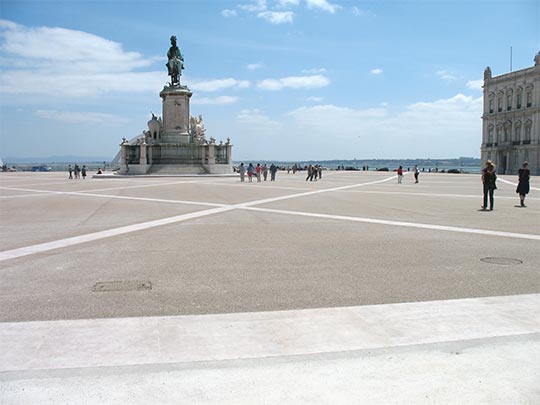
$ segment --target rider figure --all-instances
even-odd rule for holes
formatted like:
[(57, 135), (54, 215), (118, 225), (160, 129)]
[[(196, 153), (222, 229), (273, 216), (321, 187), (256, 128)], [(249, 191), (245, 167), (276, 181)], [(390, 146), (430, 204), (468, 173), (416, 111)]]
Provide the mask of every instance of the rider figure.
[(176, 40), (177, 42), (176, 36), (172, 35), (170, 39), (171, 43), (171, 47), (167, 53), (168, 58), (168, 62), (166, 65), (168, 69), (168, 73), (171, 77), (171, 85), (180, 84), (180, 78), (182, 69), (184, 69), (183, 63), (184, 61), (181, 53), (177, 45)]

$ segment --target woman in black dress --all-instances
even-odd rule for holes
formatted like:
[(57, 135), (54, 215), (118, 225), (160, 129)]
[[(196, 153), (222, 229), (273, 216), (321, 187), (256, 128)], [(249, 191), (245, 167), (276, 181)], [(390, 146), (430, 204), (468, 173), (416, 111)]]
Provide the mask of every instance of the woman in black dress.
[(520, 198), (521, 207), (526, 207), (525, 203), (524, 203), (526, 195), (530, 190), (530, 185), (529, 181), (530, 177), (530, 171), (528, 168), (528, 162), (524, 162), (522, 166), (518, 171), (518, 175), (519, 179), (518, 185), (516, 191), (519, 194)]

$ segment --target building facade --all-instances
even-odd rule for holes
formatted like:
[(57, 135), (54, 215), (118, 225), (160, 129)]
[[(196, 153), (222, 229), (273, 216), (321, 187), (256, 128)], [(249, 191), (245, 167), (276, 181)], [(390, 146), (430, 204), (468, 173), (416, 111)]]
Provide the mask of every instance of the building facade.
[(540, 175), (540, 52), (535, 55), (533, 67), (493, 77), (489, 66), (484, 70), (482, 133), (481, 158), (483, 162), (490, 160), (495, 163), (499, 174), (516, 174), (524, 161), (528, 161), (531, 174)]

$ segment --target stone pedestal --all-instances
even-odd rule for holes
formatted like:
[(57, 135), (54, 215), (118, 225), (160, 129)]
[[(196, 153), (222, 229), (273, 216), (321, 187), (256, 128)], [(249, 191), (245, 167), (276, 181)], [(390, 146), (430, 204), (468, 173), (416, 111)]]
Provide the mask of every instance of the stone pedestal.
[(163, 100), (162, 104), (163, 118), (163, 131), (161, 135), (161, 143), (165, 143), (184, 144), (193, 142), (189, 133), (189, 127), (190, 109), (189, 104), (192, 93), (186, 86), (170, 86), (165, 88), (160, 92), (160, 96)]

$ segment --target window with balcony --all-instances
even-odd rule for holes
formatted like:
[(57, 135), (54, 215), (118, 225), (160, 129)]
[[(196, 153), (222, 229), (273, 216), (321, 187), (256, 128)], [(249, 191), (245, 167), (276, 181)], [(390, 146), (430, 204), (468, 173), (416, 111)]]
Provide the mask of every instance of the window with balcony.
[(527, 108), (530, 108), (532, 105), (532, 91), (529, 90), (528, 92), (527, 90), (526, 101), (527, 105), (526, 103)]
[(520, 92), (518, 92), (517, 95), (517, 103), (516, 107), (517, 109), (521, 109), (522, 108), (523, 94)]
[(502, 97), (499, 97), (498, 100), (498, 112), (502, 112), (503, 108), (503, 101)]
[(521, 125), (516, 125), (514, 129), (513, 145), (519, 145), (521, 141)]
[(512, 93), (508, 93), (507, 96), (507, 111), (510, 111), (512, 108), (512, 102), (513, 100)]

